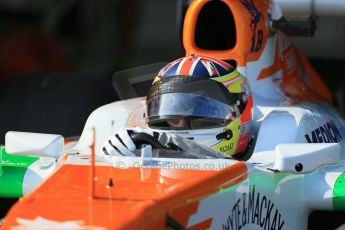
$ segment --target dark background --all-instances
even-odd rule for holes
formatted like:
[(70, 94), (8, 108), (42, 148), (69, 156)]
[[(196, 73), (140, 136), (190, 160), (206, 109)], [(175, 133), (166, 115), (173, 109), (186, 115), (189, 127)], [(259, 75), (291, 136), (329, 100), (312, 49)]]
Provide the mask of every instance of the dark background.
[(4, 136), (7, 131), (13, 130), (61, 134), (65, 136), (75, 136), (80, 135), (86, 120), (90, 113), (99, 106), (119, 99), (112, 85), (112, 74), (118, 70), (164, 61), (170, 61), (184, 54), (178, 34), (179, 28), (177, 21), (177, 5), (176, 1), (104, 0), (100, 1), (88, 0), (59, 0), (0, 0), (0, 142), (4, 144)]
[[(181, 9), (176, 0), (129, 0), (104, 0), (100, 1), (88, 0), (0, 0), (0, 141), (4, 144), (4, 133), (10, 130), (55, 133), (67, 136), (79, 136), (88, 116), (93, 110), (102, 105), (119, 99), (112, 85), (112, 76), (115, 71), (163, 61), (168, 62), (184, 55), (180, 34)], [(313, 38), (301, 38), (295, 39), (297, 46), (304, 52), (332, 89), (341, 112), (344, 112), (343, 77), (345, 70), (345, 18), (318, 17), (318, 28)]]

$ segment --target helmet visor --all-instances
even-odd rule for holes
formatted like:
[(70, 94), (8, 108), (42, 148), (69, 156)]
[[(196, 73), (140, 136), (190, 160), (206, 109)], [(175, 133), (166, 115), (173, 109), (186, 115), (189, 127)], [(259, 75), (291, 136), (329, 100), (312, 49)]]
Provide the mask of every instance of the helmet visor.
[(148, 121), (149, 126), (160, 129), (198, 129), (223, 126), (237, 116), (236, 106), (229, 105), (214, 99), (201, 95), (189, 93), (168, 93), (154, 96), (148, 99), (147, 103)]

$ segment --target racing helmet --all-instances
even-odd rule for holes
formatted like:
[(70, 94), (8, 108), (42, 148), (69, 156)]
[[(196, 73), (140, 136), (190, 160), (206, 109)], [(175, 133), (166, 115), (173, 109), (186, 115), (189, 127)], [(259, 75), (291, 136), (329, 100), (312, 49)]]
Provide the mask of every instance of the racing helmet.
[(197, 55), (192, 55), (180, 58), (168, 64), (160, 70), (158, 74), (155, 78), (150, 89), (146, 100), (147, 112), (147, 125), (152, 129), (158, 131), (166, 131), (191, 139), (200, 144), (205, 145), (228, 155), (239, 156), (247, 150), (251, 138), (252, 98), (247, 80), (244, 76), (239, 73), (236, 69), (226, 62), (209, 57)]

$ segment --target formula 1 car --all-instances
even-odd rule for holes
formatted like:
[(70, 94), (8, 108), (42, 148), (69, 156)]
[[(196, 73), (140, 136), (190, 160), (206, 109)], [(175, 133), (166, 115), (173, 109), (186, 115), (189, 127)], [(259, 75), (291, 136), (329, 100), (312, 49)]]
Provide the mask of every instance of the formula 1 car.
[[(314, 229), (320, 227), (319, 223), (332, 215), (337, 217), (327, 221), (327, 227), (334, 227), (344, 223), (345, 198), (344, 185), (344, 150), (345, 122), (333, 107), (331, 93), (303, 55), (297, 51), (290, 41), (279, 29), (284, 30), (285, 20), (278, 21), (272, 18), (272, 6), (265, 1), (244, 0), (234, 1), (227, 0), (219, 1), (200, 0), (192, 2), (188, 9), (184, 22), (183, 41), (187, 54), (195, 53), (212, 56), (231, 62), (249, 79), (254, 103), (253, 118), (253, 142), (243, 160), (216, 158), (211, 153), (173, 151), (157, 147), (151, 153), (139, 148), (136, 157), (126, 157), (120, 156), (104, 157), (101, 149), (104, 140), (119, 127), (145, 127), (145, 98), (133, 98), (105, 105), (97, 109), (89, 116), (79, 140), (66, 143), (61, 135), (12, 132), (6, 133), (6, 144), (2, 150), (3, 158), (13, 159), (19, 155), (31, 161), (25, 164), (23, 158), (18, 160), (28, 169), (21, 170), (22, 186), (13, 196), (25, 195), (9, 211), (2, 224), (2, 229), (217, 229)], [(222, 15), (227, 28), (233, 29), (218, 38), (213, 32), (211, 38), (206, 36), (211, 30), (208, 23), (215, 26), (216, 15)], [(145, 139), (139, 134), (132, 137), (139, 146), (144, 142), (155, 147), (155, 139)], [(215, 43), (206, 39), (217, 39), (217, 46), (209, 45)], [(10, 197), (9, 192), (1, 195)]]

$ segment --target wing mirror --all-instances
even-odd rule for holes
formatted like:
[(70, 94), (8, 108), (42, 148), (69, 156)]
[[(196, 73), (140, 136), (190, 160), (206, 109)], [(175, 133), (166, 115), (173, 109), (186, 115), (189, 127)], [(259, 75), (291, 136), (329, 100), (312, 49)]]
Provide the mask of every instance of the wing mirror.
[(281, 172), (298, 173), (307, 173), (312, 171), (322, 166), (340, 163), (342, 150), (339, 143), (297, 143), (293, 144), (279, 144), (275, 149), (276, 154), (274, 167), (273, 169)]
[(59, 158), (63, 151), (64, 143), (64, 139), (61, 135), (49, 134), (36, 133), (26, 132), (20, 132), (8, 131), (5, 136), (5, 147), (7, 154), (20, 155), (43, 157), (50, 157)]

